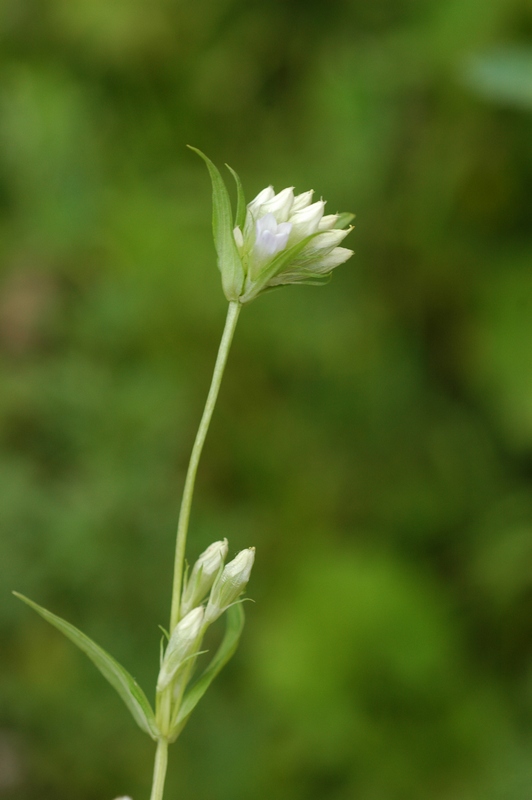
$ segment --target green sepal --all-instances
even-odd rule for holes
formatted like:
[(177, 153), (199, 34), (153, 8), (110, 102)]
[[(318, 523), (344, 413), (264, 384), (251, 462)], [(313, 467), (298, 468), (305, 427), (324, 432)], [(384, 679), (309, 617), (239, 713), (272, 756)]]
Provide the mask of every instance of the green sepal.
[(159, 623), (158, 627), (162, 632), (164, 635), (164, 637), (168, 642), (170, 638), (170, 635), (168, 631), (161, 625)]
[(352, 221), (355, 217), (355, 215), (349, 212), (342, 212), (338, 214), (338, 218), (334, 226), (334, 229), (345, 229)]
[(316, 232), (306, 237), (286, 250), (281, 251), (260, 274), (255, 281), (250, 281), (249, 286), (239, 299), (241, 303), (249, 302), (257, 296), (275, 275), (279, 274), (283, 269), (295, 259), (311, 240), (324, 232)]
[(237, 602), (226, 611), (226, 628), (224, 637), (214, 657), (206, 669), (190, 688), (186, 692), (171, 730), (170, 741), (175, 740), (187, 722), (193, 710), (212, 682), (235, 652), (244, 626), (245, 618), (242, 602)]
[(226, 165), (227, 169), (230, 171), (235, 181), (237, 190), (237, 208), (235, 220), (235, 227), (238, 226), (243, 233), (246, 217), (246, 207), (245, 196), (240, 178), (236, 171), (227, 164)]
[(219, 170), (207, 156), (198, 149), (189, 145), (188, 147), (202, 158), (208, 167), (212, 185), (213, 209), (212, 225), (215, 247), (218, 258), (218, 266), (221, 272), (223, 289), (227, 299), (231, 301), (238, 301), (243, 288), (244, 278), (244, 271), (233, 233), (233, 220), (230, 200), (228, 192)]
[(324, 285), (330, 282), (332, 278), (332, 271), (325, 273), (316, 273), (309, 270), (302, 270), (292, 279), (287, 275), (287, 280), (273, 286), (270, 288), (276, 288), (282, 286), (298, 284), (296, 285)]
[(74, 643), (79, 649), (83, 651), (117, 692), (131, 713), (140, 728), (156, 741), (160, 735), (151, 706), (143, 691), (132, 676), (113, 658), (104, 650), (74, 626), (17, 592), (12, 593), (33, 609)]

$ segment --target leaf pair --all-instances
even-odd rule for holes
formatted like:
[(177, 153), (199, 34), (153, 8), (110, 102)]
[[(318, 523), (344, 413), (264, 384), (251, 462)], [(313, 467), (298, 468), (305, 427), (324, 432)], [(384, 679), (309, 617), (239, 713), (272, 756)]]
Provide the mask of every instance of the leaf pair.
[[(61, 632), (86, 654), (117, 692), (142, 730), (155, 740), (161, 737), (152, 707), (144, 692), (129, 672), (102, 648), (74, 626), (21, 594), (14, 591), (15, 595)], [(235, 652), (244, 624), (244, 612), (240, 603), (228, 609), (225, 636), (216, 654), (204, 672), (186, 693), (177, 720), (179, 726), (177, 733), (182, 730), (192, 711), (216, 676)]]

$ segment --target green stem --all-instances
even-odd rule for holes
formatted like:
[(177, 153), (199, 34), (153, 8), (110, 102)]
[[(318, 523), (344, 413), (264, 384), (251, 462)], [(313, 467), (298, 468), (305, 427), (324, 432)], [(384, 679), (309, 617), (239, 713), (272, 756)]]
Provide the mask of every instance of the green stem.
[(180, 614), (180, 600), (186, 542), (191, 506), (197, 469), (219, 390), (241, 306), (239, 302), (231, 301), (229, 305), (224, 329), (214, 369), (212, 380), (203, 414), (193, 447), (187, 472), (178, 522), (175, 557), (170, 626), (170, 634), (179, 620)]
[(165, 738), (160, 738), (157, 743), (157, 748), (155, 758), (154, 770), (152, 788), (150, 800), (162, 800), (164, 788), (167, 765), (167, 759), (168, 743)]

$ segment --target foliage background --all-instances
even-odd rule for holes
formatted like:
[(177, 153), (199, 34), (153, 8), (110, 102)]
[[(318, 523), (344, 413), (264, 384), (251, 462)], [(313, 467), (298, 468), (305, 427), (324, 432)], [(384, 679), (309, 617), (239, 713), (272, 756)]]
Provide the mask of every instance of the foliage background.
[(148, 795), (154, 749), (98, 674), (69, 643), (9, 595), (16, 588), (80, 626), (127, 665), (145, 687), (154, 686), (160, 623), (166, 624), (179, 493), (225, 314), (210, 234), (210, 189), (205, 166), (184, 147), (189, 142), (239, 171), (250, 198), (265, 185), (313, 187), (336, 209), (356, 211), (355, 256), (325, 289), (291, 288), (266, 296), (244, 310), (200, 473), (190, 539), (190, 554), (227, 535), (232, 552), (255, 543), (258, 555), (245, 634), (238, 655), (201, 704), (171, 757), (168, 796), (195, 800), (526, 800), (532, 776), (532, 243), (531, 6), (527, 0), (265, 0), (4, 0), (0, 7), (0, 367), (0, 565), (1, 686), (0, 797), (10, 800), (89, 800), (127, 793), (138, 800)]

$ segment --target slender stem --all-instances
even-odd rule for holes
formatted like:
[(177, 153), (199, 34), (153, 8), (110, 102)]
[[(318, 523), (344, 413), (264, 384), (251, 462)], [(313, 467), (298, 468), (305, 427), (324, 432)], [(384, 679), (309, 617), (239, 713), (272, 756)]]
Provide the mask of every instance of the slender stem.
[(153, 780), (150, 800), (162, 800), (164, 788), (167, 764), (168, 741), (164, 738), (159, 738), (157, 744), (157, 748), (155, 758)]
[(179, 620), (180, 606), (180, 598), (187, 533), (197, 468), (218, 394), (233, 336), (241, 307), (240, 303), (232, 301), (229, 305), (224, 329), (214, 369), (212, 380), (203, 414), (193, 447), (187, 472), (178, 522), (174, 568), (174, 572), (170, 626), (170, 633)]

